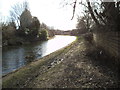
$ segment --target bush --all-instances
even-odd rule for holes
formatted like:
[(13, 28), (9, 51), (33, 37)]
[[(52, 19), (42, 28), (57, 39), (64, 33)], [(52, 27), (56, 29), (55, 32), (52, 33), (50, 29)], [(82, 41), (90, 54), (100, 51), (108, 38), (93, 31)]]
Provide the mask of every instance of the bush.
[(93, 34), (91, 33), (88, 33), (84, 34), (84, 39), (90, 43), (92, 44), (93, 42)]
[(41, 32), (40, 30), (39, 36), (40, 40), (47, 40), (48, 33), (47, 30), (42, 30)]

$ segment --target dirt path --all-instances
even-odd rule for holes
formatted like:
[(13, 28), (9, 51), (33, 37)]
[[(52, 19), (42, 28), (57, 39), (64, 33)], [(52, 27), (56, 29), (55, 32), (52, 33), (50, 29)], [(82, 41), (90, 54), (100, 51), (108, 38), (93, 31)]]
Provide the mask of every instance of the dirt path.
[[(97, 61), (93, 60), (87, 56), (88, 51), (93, 51), (91, 50), (95, 48), (92, 45), (87, 42), (86, 42), (83, 40), (79, 40), (73, 44), (68, 48), (67, 48), (62, 52), (54, 56), (48, 58), (50, 59), (48, 60), (41, 65), (42, 66), (38, 65), (37, 68), (38, 66), (40, 67), (28, 73), (31, 73), (31, 76), (25, 76), (28, 78), (26, 80), (22, 82), (22, 79), (20, 80), (21, 75), (19, 78), (17, 75), (10, 76), (9, 81), (9, 86), (13, 87), (10, 85), (10, 81), (12, 81), (11, 77), (13, 77), (13, 76), (18, 78), (18, 82), (16, 82), (20, 85), (14, 87), (20, 87), (25, 88), (23, 87), (30, 88), (93, 88), (100, 87), (104, 88), (109, 87), (119, 87), (118, 83), (118, 79), (117, 75), (108, 68), (104, 66), (100, 66)], [(9, 87), (7, 85), (3, 87)], [(13, 85), (17, 85), (16, 83)], [(21, 85), (18, 83), (22, 83)], [(39, 60), (38, 62), (35, 63), (39, 63)], [(44, 60), (46, 59), (44, 58), (43, 58)], [(25, 75), (24, 73), (23, 75)], [(9, 75), (8, 76), (9, 78)], [(6, 80), (7, 82), (7, 79)]]
[[(30, 82), (29, 83), (26, 87), (37, 88), (72, 88), (86, 88), (103, 87), (118, 87), (117, 78), (113, 72), (108, 68), (104, 68), (98, 65), (95, 65), (95, 61), (94, 64), (91, 59), (86, 56), (86, 52), (87, 48), (86, 47), (85, 42), (78, 42), (74, 44), (68, 51), (63, 53), (57, 57), (54, 58), (54, 61), (49, 64), (47, 68), (48, 68), (46, 72), (41, 75), (39, 75)], [(92, 48), (92, 44), (91, 47), (89, 44), (89, 49)]]

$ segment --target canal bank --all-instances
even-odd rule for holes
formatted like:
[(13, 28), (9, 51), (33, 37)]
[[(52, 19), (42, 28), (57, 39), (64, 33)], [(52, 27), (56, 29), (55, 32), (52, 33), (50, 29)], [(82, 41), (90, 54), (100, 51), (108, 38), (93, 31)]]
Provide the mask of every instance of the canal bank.
[(46, 41), (42, 41), (41, 43), (41, 41), (32, 43), (28, 45), (17, 46), (5, 47), (2, 49), (2, 74), (4, 75), (13, 71), (20, 68), (21, 67), (26, 65), (32, 62), (33, 61), (40, 59), (40, 58), (45, 56), (49, 54), (66, 46), (75, 40), (77, 38), (74, 36), (68, 36), (60, 35), (56, 35), (55, 37), (50, 39)]
[(15, 88), (13, 87), (20, 88), (95, 88), (100, 87), (104, 88), (109, 87), (118, 87), (118, 78), (113, 71), (111, 71), (108, 67), (102, 66), (97, 63), (99, 62), (91, 59), (93, 58), (87, 57), (90, 55), (88, 54), (94, 51), (95, 49), (92, 44), (91, 44), (83, 39), (83, 37), (81, 37), (66, 47), (56, 51), (44, 57), (37, 61), (35, 61), (28, 65), (23, 67), (18, 70), (7, 75), (3, 77), (3, 88)]

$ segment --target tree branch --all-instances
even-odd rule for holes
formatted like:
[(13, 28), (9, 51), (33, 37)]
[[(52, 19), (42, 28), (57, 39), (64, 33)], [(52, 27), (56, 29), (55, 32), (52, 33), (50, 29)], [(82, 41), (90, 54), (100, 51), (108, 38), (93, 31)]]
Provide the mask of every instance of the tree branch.
[(103, 19), (101, 15), (99, 15), (96, 9), (94, 11), (98, 17), (99, 18), (100, 18), (103, 23), (106, 24), (105, 20)]
[(73, 8), (73, 15), (71, 19), (71, 21), (74, 17), (75, 12), (76, 8), (76, 6), (77, 0), (75, 0)]
[(86, 0), (88, 5), (88, 9), (91, 15), (91, 16), (95, 22), (97, 24), (95, 25), (100, 25), (98, 20), (96, 18), (93, 11), (89, 0)]

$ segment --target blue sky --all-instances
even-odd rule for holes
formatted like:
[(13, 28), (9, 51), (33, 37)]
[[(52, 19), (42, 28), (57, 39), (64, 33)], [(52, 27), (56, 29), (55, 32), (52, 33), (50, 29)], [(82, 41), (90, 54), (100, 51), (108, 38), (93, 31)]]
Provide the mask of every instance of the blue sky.
[[(68, 6), (62, 7), (61, 2), (65, 0), (27, 0), (29, 4), (30, 9), (33, 16), (37, 16), (39, 18), (40, 22), (44, 22), (45, 23), (49, 26), (53, 26), (56, 29), (68, 30), (73, 29), (76, 27), (77, 20), (76, 19), (76, 15), (75, 17), (72, 21), (71, 19), (72, 15), (72, 6)], [(25, 0), (0, 0), (0, 14), (5, 17), (9, 15), (9, 11), (11, 7), (12, 6), (16, 3), (22, 2)]]

